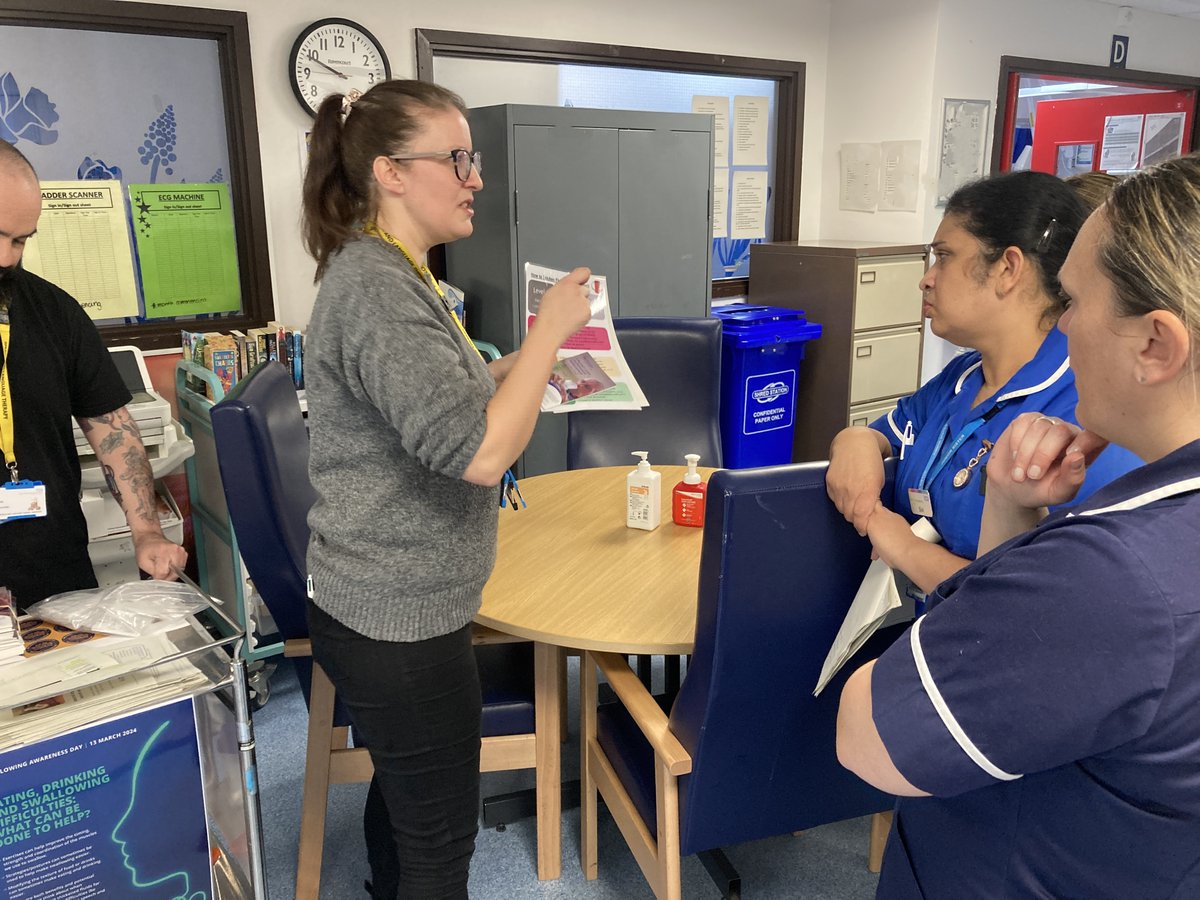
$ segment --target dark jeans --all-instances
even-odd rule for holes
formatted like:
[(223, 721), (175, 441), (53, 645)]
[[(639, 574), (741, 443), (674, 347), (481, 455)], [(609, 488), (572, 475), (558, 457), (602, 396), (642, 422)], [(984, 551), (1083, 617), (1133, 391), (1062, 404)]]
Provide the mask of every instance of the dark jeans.
[(308, 615), (314, 658), (329, 676), (373, 762), (376, 773), (369, 790), (364, 823), (375, 900), (466, 898), (468, 870), (478, 828), (481, 692), (469, 625), (448, 635), (411, 643), (378, 641), (363, 636), (339, 623), (310, 601)]

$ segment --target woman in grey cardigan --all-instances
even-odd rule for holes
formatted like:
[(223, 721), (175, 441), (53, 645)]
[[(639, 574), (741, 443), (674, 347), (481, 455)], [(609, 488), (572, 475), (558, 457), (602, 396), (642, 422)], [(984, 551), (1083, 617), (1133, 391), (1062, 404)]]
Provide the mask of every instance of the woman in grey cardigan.
[(380, 83), (365, 94), (333, 95), (322, 103), (314, 124), (303, 198), (303, 234), (321, 285), (307, 335), (306, 376), (311, 438), (310, 476), (320, 495), (311, 512), (308, 563), (314, 589), (309, 615), (314, 657), (330, 676), (376, 766), (366, 815), (373, 897), (465, 897), (469, 863), (475, 842), (479, 788), (480, 690), (468, 628), (494, 563), (499, 483), (533, 432), (539, 406), (559, 346), (588, 320), (587, 269), (577, 269), (548, 292), (519, 352), (485, 365), (425, 264), (430, 247), (471, 235), (474, 193), (483, 186), (461, 98), (434, 84), (399, 80)]

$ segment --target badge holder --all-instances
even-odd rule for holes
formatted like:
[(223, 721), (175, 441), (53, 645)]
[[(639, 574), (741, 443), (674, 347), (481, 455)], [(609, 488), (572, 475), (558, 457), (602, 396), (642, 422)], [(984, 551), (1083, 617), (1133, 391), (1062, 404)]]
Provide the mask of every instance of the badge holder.
[(47, 516), (45, 486), (41, 481), (15, 480), (0, 484), (0, 523), (21, 519), (39, 518)]

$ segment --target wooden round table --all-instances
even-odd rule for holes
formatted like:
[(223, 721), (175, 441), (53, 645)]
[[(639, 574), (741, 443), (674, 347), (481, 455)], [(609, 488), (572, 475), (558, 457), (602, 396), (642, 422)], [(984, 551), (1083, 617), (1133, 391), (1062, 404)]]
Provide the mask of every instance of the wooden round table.
[[(634, 465), (553, 473), (524, 479), (519, 484), (529, 508), (500, 510), (498, 554), (476, 621), (493, 629), (534, 641), (537, 779), (537, 847), (539, 880), (557, 879), (561, 873), (561, 741), (566, 692), (563, 648), (629, 653), (690, 654), (694, 638), (702, 528), (678, 526), (671, 521), (671, 491), (686, 471), (686, 466), (661, 466), (663, 515), (659, 528), (650, 532), (625, 527), (625, 478)], [(714, 469), (701, 469), (705, 481)]]
[[(686, 471), (686, 466), (656, 467), (662, 474), (663, 521), (651, 532), (625, 527), (625, 478), (632, 466), (558, 472), (524, 479), (520, 486), (529, 507), (516, 512), (501, 508), (497, 565), (483, 593), (483, 604), (476, 620), (497, 630), (568, 648), (626, 653), (685, 654), (691, 652), (695, 626), (697, 582), (702, 529), (675, 525), (670, 516), (671, 491)], [(705, 481), (714, 469), (701, 469)]]

